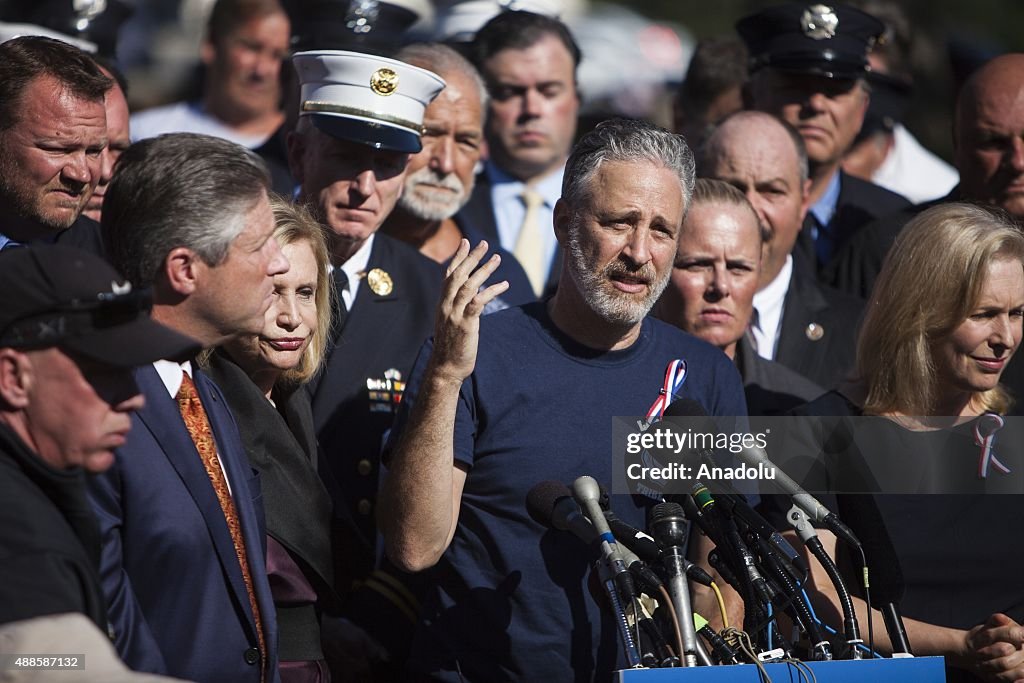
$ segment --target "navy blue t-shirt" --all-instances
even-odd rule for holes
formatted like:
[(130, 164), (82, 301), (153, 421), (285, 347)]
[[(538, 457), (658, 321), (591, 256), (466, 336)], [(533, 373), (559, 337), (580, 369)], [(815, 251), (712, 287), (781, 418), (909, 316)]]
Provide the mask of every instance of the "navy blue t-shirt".
[[(623, 666), (613, 620), (588, 592), (588, 577), (593, 558), (581, 542), (567, 533), (546, 529), (529, 518), (524, 501), (529, 490), (544, 479), (570, 483), (586, 473), (610, 489), (612, 478), (612, 416), (643, 416), (659, 395), (668, 362), (679, 357), (687, 362), (687, 377), (679, 396), (695, 399), (712, 415), (746, 415), (742, 385), (734, 365), (716, 348), (655, 319), (645, 319), (638, 340), (628, 349), (603, 353), (575, 343), (553, 326), (543, 302), (506, 310), (482, 318), (479, 352), (474, 374), (463, 384), (457, 413), (454, 454), (468, 469), (457, 529), (451, 544), (429, 576), (431, 585), (408, 665), (415, 676), (431, 675), (442, 680), (466, 681), (569, 681), (610, 680), (612, 671)], [(623, 495), (612, 497), (612, 507), (621, 519), (641, 529), (645, 524), (645, 510), (654, 500)], [(417, 360), (394, 431), (398, 432), (417, 395), (431, 347), (429, 341)]]

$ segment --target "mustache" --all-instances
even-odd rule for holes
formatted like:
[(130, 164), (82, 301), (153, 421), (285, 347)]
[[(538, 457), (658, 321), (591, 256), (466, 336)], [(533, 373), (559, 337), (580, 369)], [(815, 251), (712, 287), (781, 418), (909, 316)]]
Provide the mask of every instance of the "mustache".
[(427, 184), (447, 189), (460, 194), (464, 192), (465, 186), (456, 174), (452, 173), (441, 175), (428, 167), (424, 167), (407, 176), (407, 181), (410, 185), (414, 186), (422, 184)]
[(645, 280), (652, 283), (658, 275), (652, 263), (648, 262), (641, 265), (636, 265), (628, 263), (620, 258), (609, 264), (605, 269), (606, 275), (624, 275)]

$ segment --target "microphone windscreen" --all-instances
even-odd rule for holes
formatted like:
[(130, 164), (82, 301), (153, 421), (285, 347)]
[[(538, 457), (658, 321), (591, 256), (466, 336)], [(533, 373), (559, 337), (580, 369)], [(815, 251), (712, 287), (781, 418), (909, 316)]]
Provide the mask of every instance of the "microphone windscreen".
[(682, 398), (671, 403), (665, 410), (663, 414), (664, 417), (706, 417), (708, 414), (701, 404), (692, 398)]
[(557, 502), (563, 498), (572, 497), (572, 493), (564, 483), (548, 480), (539, 483), (530, 489), (526, 497), (526, 506), (529, 516), (537, 523), (549, 528), (553, 527), (552, 520)]
[(678, 503), (670, 502), (662, 502), (654, 506), (650, 513), (650, 517), (651, 523), (659, 522), (665, 519), (677, 517), (685, 520), (685, 515), (682, 507)]

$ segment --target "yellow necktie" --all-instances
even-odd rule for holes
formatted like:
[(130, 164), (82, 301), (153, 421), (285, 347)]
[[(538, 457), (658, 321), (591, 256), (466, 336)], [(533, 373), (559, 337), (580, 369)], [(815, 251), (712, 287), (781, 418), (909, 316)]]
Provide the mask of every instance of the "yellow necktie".
[(542, 294), (545, 286), (549, 268), (544, 247), (544, 242), (542, 230), (539, 219), (540, 208), (543, 204), (543, 197), (535, 191), (529, 188), (525, 188), (520, 196), (526, 208), (526, 212), (518, 236), (513, 253), (524, 269), (535, 293), (538, 297)]

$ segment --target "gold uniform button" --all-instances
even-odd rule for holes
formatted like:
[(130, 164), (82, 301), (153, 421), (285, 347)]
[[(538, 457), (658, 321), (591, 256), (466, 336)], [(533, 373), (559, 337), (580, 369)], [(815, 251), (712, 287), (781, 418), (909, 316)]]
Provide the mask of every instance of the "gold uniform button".
[(372, 471), (373, 467), (371, 462), (367, 459), (361, 459), (357, 464), (357, 472), (361, 475), (365, 476), (369, 475)]
[(365, 516), (370, 514), (372, 510), (372, 503), (367, 499), (361, 499), (357, 504), (357, 510), (360, 514)]

